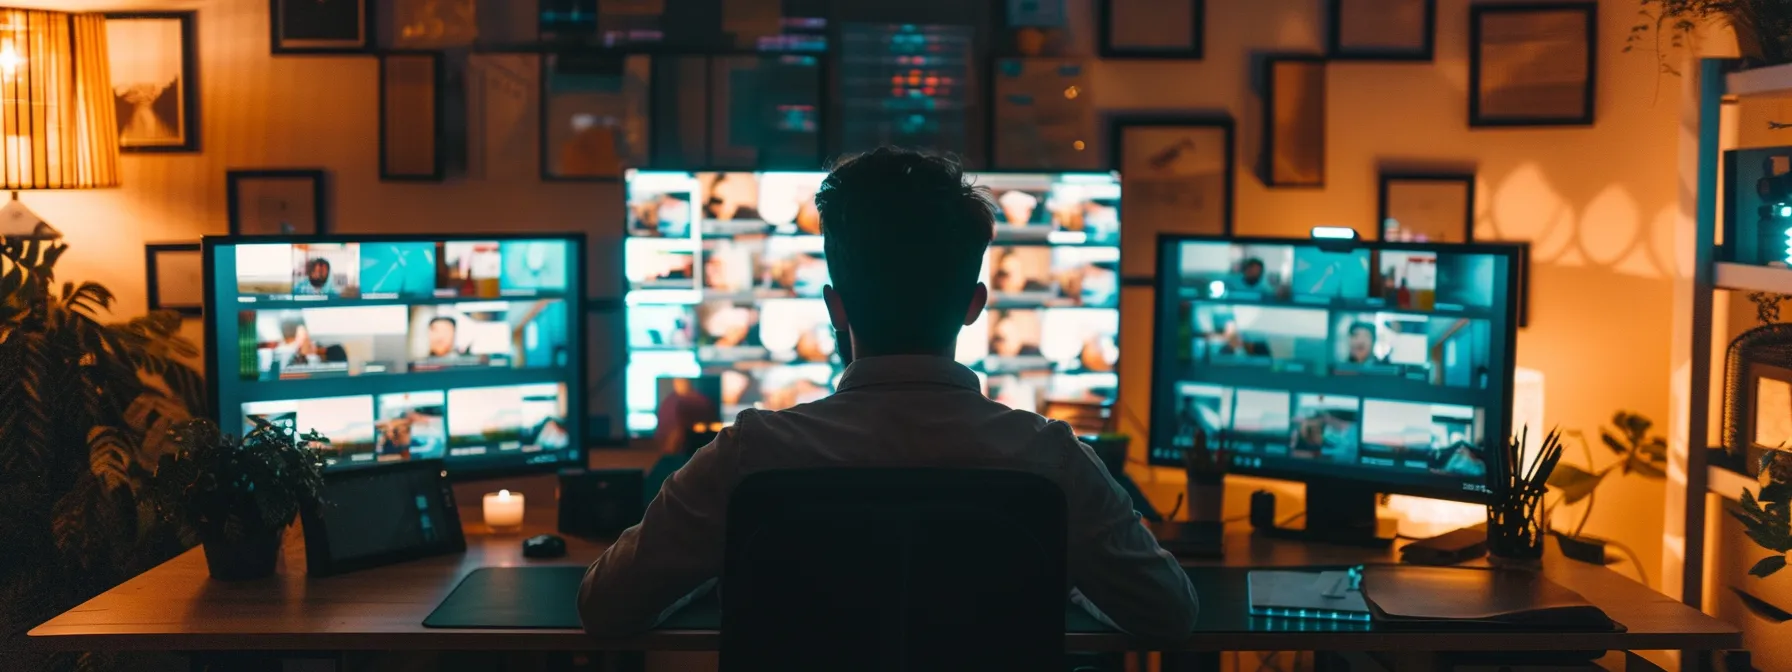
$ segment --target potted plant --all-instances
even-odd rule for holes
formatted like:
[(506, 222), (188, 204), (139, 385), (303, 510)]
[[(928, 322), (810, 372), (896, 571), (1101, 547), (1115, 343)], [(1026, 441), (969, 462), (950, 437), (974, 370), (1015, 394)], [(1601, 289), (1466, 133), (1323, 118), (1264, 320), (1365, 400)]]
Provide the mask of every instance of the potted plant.
[(1664, 479), (1668, 444), (1663, 436), (1649, 434), (1654, 422), (1643, 415), (1622, 410), (1615, 413), (1609, 427), (1600, 428), (1600, 442), (1618, 459), (1602, 468), (1594, 469), (1594, 455), (1584, 435), (1577, 431), (1567, 433), (1578, 439), (1588, 464), (1586, 469), (1565, 463), (1559, 464), (1548, 480), (1548, 485), (1560, 494), (1555, 506), (1570, 505), (1586, 500), (1586, 507), (1572, 532), (1552, 531), (1565, 556), (1596, 564), (1604, 564), (1606, 541), (1585, 537), (1582, 533), (1595, 507), (1597, 490), (1606, 479), (1615, 474), (1626, 475), (1635, 474), (1652, 479)]
[(176, 453), (162, 456), (155, 474), (157, 504), (164, 516), (191, 531), (201, 541), (211, 576), (227, 580), (254, 579), (272, 575), (279, 557), (283, 532), (301, 512), (318, 506), (322, 484), (322, 455), (329, 441), (313, 432), (298, 437), (293, 430), (256, 418), (255, 427), (239, 439), (221, 432), (216, 424), (206, 419), (194, 419), (178, 424), (169, 435)]
[[(113, 293), (97, 283), (57, 283), (54, 270), (69, 246), (54, 239), (0, 236), (0, 512), (0, 625), (0, 650), (9, 649), (6, 640), (183, 551), (187, 546), (152, 514), (144, 489), (157, 456), (166, 450), (166, 429), (201, 406), (205, 389), (199, 373), (187, 364), (199, 351), (179, 335), (182, 317), (168, 310), (123, 321), (110, 321)], [(71, 666), (73, 655), (21, 654), (25, 669)]]
[(1667, 54), (1685, 47), (1701, 25), (1720, 23), (1731, 26), (1737, 38), (1739, 50), (1747, 66), (1775, 65), (1792, 62), (1792, 4), (1781, 0), (1638, 0), (1640, 19), (1627, 36), (1623, 51), (1628, 52), (1640, 47), (1655, 52), (1662, 73), (1679, 74), (1669, 61)]
[(1788, 554), (1792, 554), (1792, 456), (1781, 450), (1773, 450), (1761, 455), (1758, 477), (1759, 491), (1755, 494), (1744, 489), (1739, 507), (1730, 509), (1730, 514), (1742, 522), (1748, 537), (1757, 545), (1775, 553), (1754, 564), (1748, 572), (1753, 576), (1765, 578), (1785, 568), (1788, 562)]

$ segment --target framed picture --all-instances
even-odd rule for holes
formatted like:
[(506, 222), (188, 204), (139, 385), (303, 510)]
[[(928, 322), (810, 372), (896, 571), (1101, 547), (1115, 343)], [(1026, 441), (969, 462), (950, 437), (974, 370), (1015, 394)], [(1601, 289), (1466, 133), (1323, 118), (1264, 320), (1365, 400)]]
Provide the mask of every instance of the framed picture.
[(540, 177), (552, 181), (604, 181), (620, 179), (624, 168), (645, 165), (649, 156), (650, 94), (652, 75), (652, 57), (637, 54), (627, 55), (552, 53), (541, 56), (540, 147)]
[(733, 54), (708, 57), (708, 99), (703, 107), (708, 112), (707, 156), (701, 166), (721, 168), (809, 170), (824, 163), (821, 144), (824, 68), (823, 59), (810, 56), (759, 54)]
[(1263, 180), (1270, 187), (1322, 187), (1325, 182), (1326, 114), (1326, 62), (1322, 56), (1276, 56), (1266, 60), (1266, 85), (1264, 91)]
[(145, 249), (146, 287), (149, 310), (173, 310), (183, 315), (196, 316), (201, 314), (204, 300), (203, 257), (200, 244), (195, 243), (174, 243), (170, 244), (146, 244)]
[(365, 53), (373, 49), (374, 0), (270, 0), (271, 52), (275, 54), (328, 54)]
[(328, 232), (324, 189), (325, 175), (321, 169), (278, 169), (274, 170), (232, 170), (227, 172), (227, 203), (230, 234), (247, 236), (264, 235), (315, 235)]
[(1333, 60), (1383, 61), (1433, 61), (1437, 0), (1330, 0), (1330, 16), (1328, 36), (1328, 57)]
[(1204, 38), (1204, 0), (1098, 0), (1099, 55), (1104, 58), (1163, 59), (1199, 59), (1203, 57)]
[(199, 106), (195, 27), (196, 11), (177, 12), (107, 13), (105, 19), (108, 56), (121, 152), (196, 152), (200, 146)]
[(1091, 93), (1092, 77), (1087, 63), (1080, 59), (1046, 58), (996, 58), (991, 126), (993, 166), (999, 169), (1098, 170), (1104, 160), (1098, 145), (1098, 122)]
[(1475, 176), (1471, 174), (1430, 174), (1384, 173), (1379, 176), (1378, 239), (1393, 241), (1464, 243), (1472, 241), (1475, 188)]
[(438, 52), (387, 52), (380, 55), (380, 179), (385, 180), (420, 181), (441, 181), (445, 175), (442, 142), (444, 131), (442, 108), (443, 56)]
[(1596, 57), (1596, 6), (1593, 2), (1564, 4), (1476, 5), (1471, 7), (1469, 112), (1471, 126), (1514, 126), (1591, 125), (1594, 121)]
[(1155, 276), (1156, 234), (1170, 232), (1231, 235), (1233, 227), (1234, 159), (1234, 122), (1228, 115), (1138, 116), (1114, 117), (1109, 142), (1113, 165), (1122, 172), (1121, 209), (1126, 234), (1122, 236), (1122, 277), (1145, 278)]

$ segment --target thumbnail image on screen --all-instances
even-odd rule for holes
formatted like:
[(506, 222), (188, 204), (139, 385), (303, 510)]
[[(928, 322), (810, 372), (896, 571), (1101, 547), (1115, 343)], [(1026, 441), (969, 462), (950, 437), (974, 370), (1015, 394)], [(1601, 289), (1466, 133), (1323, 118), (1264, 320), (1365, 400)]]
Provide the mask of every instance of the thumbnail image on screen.
[(315, 432), (329, 439), (329, 453), (334, 456), (326, 459), (326, 464), (371, 462), (376, 460), (375, 443), (374, 399), (366, 395), (348, 396), (244, 403), (241, 407), (246, 434), (260, 421), (300, 434)]
[(401, 305), (387, 305), (248, 311), (240, 312), (249, 323), (240, 327), (254, 334), (256, 369), (247, 378), (257, 380), (286, 380), (404, 372), (406, 359), (407, 310)]
[(564, 364), (568, 351), (565, 303), (557, 298), (529, 301), (498, 301), (453, 303), (416, 306), (410, 312), (409, 367), (411, 371), (432, 371), (460, 367), (550, 367)]
[(443, 457), (447, 444), (446, 421), (446, 394), (441, 391), (425, 391), (378, 395), (376, 455), (378, 461), (400, 461)]
[(435, 242), (407, 242), (373, 243), (360, 243), (360, 285), (363, 298), (371, 299), (394, 298), (426, 299), (435, 296), (437, 273), (437, 251)]
[(1473, 407), (1368, 399), (1363, 404), (1363, 459), (1364, 463), (1429, 471), (1435, 473), (1468, 476), (1484, 476), (1486, 472), (1484, 446), (1478, 429), (1483, 423)]
[(1210, 446), (1217, 449), (1225, 444), (1232, 419), (1233, 390), (1224, 386), (1192, 383), (1177, 384), (1177, 396), (1174, 419), (1175, 433), (1171, 440), (1175, 447), (1187, 449), (1194, 446), (1197, 435), (1206, 435)]
[(567, 427), (566, 387), (563, 383), (457, 389), (448, 390), (448, 446), (450, 456), (483, 455), (496, 452), (559, 450), (570, 446), (573, 439)]
[(1327, 359), (1327, 312), (1320, 309), (1202, 303), (1193, 307), (1190, 327), (1197, 359), (1216, 365), (1260, 367), (1278, 371), (1305, 373), (1323, 370)]

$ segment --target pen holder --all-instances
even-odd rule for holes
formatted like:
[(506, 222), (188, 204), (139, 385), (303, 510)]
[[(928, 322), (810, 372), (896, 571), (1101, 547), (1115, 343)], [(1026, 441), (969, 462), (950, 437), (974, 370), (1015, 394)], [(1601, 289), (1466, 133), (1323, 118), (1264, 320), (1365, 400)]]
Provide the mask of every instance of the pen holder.
[(1489, 562), (1495, 566), (1518, 568), (1540, 568), (1545, 538), (1542, 516), (1541, 498), (1537, 498), (1534, 503), (1522, 500), (1512, 502), (1498, 501), (1489, 504), (1487, 514), (1487, 545)]
[(1194, 446), (1184, 453), (1184, 463), (1187, 485), (1188, 520), (1200, 522), (1215, 522), (1223, 520), (1224, 480), (1226, 469), (1226, 453), (1223, 448), (1217, 449), (1214, 444), (1224, 445), (1223, 440), (1211, 443), (1206, 432), (1197, 429), (1193, 438)]

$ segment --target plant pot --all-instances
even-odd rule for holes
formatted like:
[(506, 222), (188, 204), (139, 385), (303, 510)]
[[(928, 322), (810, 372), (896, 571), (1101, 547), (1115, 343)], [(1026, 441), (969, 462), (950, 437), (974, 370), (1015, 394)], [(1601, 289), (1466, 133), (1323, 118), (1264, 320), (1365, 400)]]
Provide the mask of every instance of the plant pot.
[(281, 528), (247, 534), (237, 541), (208, 540), (202, 543), (210, 574), (213, 578), (223, 580), (247, 580), (263, 578), (273, 574), (280, 556), (283, 536)]
[(1186, 499), (1188, 506), (1188, 521), (1218, 521), (1223, 520), (1224, 489), (1224, 472), (1190, 471), (1188, 475)]

